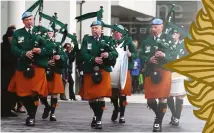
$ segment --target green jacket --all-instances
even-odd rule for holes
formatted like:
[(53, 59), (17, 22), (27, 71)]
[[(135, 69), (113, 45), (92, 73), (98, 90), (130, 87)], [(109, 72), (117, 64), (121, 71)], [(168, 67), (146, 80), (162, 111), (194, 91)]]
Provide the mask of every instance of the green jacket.
[(35, 42), (38, 42), (38, 46), (37, 47), (41, 48), (41, 52), (39, 55), (35, 54), (34, 53), (33, 61), (34, 59), (34, 64), (40, 67), (44, 68), (48, 66), (48, 56), (51, 55), (52, 51), (53, 50), (49, 47), (44, 38), (43, 39), (40, 35), (36, 35), (34, 31), (32, 31), (32, 34), (28, 33), (25, 28), (22, 28), (15, 31), (13, 36), (11, 48), (12, 53), (18, 58), (17, 66), (17, 70), (22, 70), (26, 69), (28, 65), (32, 62), (26, 55), (27, 51), (28, 51), (32, 50), (35, 46)]
[(60, 59), (59, 60), (55, 60), (55, 65), (53, 66), (51, 66), (52, 71), (58, 73), (58, 74), (62, 74), (64, 69), (66, 68), (66, 62), (68, 59), (67, 55), (64, 50), (60, 43), (59, 42), (55, 42), (48, 40), (48, 43), (50, 43), (52, 47), (55, 52), (54, 54), (53, 51), (51, 56), (49, 56), (49, 60), (50, 60), (52, 59), (54, 55), (59, 55), (60, 57)]
[[(103, 46), (108, 46), (108, 48), (110, 48), (108, 59), (111, 63), (111, 61), (113, 62), (118, 56), (118, 54), (115, 48), (114, 49), (114, 44), (111, 38), (107, 36), (103, 36), (103, 39), (99, 40), (101, 41), (94, 40), (96, 39), (92, 36), (85, 35), (83, 39), (82, 45), (81, 48), (81, 56), (83, 60), (83, 71), (87, 73), (93, 71), (93, 68), (96, 63), (95, 62), (95, 57), (99, 57), (103, 48)], [(112, 70), (110, 65), (102, 65), (106, 63), (105, 62), (99, 66), (102, 68), (106, 71), (111, 72)]]
[(134, 61), (137, 57), (137, 54), (135, 45), (130, 37), (128, 39), (128, 48), (131, 53), (131, 55), (128, 59), (129, 63), (128, 61), (128, 67), (129, 71), (131, 69), (133, 69), (134, 65)]
[(180, 40), (176, 43), (175, 41), (173, 44), (173, 48), (174, 48), (176, 52), (177, 53), (173, 55), (172, 59), (175, 60), (187, 55), (188, 53), (188, 52), (185, 47), (184, 42), (184, 40)]
[(165, 57), (162, 59), (158, 60), (158, 64), (154, 64), (155, 68), (162, 68), (162, 66), (172, 60), (172, 57), (175, 53), (174, 49), (172, 47), (172, 43), (173, 43), (171, 39), (168, 35), (164, 34), (160, 34), (162, 35), (158, 38), (160, 39), (155, 40), (153, 36), (148, 36), (148, 38), (142, 42), (142, 45), (140, 51), (140, 56), (141, 60), (145, 62), (145, 64), (149, 64), (149, 61), (152, 56), (154, 56), (156, 50), (161, 51), (164, 53), (165, 53)]
[[(131, 52), (131, 55), (128, 59), (128, 68), (129, 70), (133, 69), (134, 65), (134, 61), (137, 57), (137, 53), (135, 45), (133, 42), (131, 37), (128, 37), (127, 40), (126, 39), (123, 43), (126, 43), (126, 44), (128, 47), (129, 52)], [(122, 42), (124, 40), (120, 40), (118, 41), (114, 40), (114, 43), (116, 47), (118, 43), (122, 43)]]

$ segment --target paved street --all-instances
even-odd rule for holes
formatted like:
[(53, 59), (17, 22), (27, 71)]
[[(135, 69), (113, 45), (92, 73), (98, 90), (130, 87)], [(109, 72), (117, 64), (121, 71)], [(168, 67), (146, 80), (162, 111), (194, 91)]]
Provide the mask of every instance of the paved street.
[[(70, 101), (60, 101), (57, 109), (55, 114), (57, 118), (57, 122), (50, 122), (49, 119), (45, 120), (41, 118), (43, 111), (43, 106), (39, 106), (36, 121), (36, 127), (29, 127), (25, 126), (25, 122), (26, 114), (20, 114), (18, 118), (3, 118), (1, 121), (1, 131), (4, 132), (101, 132), (99, 131), (106, 132), (152, 132), (152, 126), (154, 118), (153, 112), (148, 109), (145, 103), (136, 103), (132, 102), (128, 104), (126, 111), (126, 124), (119, 124), (118, 122), (114, 123), (110, 120), (112, 112), (112, 107), (111, 103), (107, 102), (107, 110), (105, 110), (103, 117), (103, 129), (99, 130), (91, 129), (90, 124), (93, 114), (89, 107), (88, 103), (80, 100), (76, 102)], [(169, 109), (163, 121), (163, 132), (201, 132), (205, 123), (205, 122), (197, 119), (192, 113), (193, 107), (190, 105), (185, 105), (180, 122), (180, 127), (175, 127), (168, 124), (170, 120), (171, 115)]]

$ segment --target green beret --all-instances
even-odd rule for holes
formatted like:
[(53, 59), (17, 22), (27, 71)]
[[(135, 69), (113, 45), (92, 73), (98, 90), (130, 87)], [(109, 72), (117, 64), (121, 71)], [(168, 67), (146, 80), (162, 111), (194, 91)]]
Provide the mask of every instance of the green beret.
[(122, 30), (126, 29), (121, 25), (118, 25), (116, 26)]

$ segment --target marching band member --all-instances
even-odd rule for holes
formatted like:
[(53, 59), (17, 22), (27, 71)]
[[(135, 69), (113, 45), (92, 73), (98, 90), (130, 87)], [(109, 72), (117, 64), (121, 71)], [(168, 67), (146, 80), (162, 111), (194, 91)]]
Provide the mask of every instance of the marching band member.
[[(183, 103), (183, 99), (186, 95), (186, 91), (185, 91), (184, 87), (182, 88), (178, 88), (180, 89), (175, 91), (177, 92), (175, 95), (175, 92), (172, 87), (171, 90), (170, 97), (168, 97), (167, 102), (169, 108), (172, 114), (172, 115), (171, 119), (170, 124), (178, 126), (179, 124), (179, 120), (181, 115)], [(184, 43), (184, 39), (181, 39), (181, 35), (178, 28), (174, 28), (172, 36), (174, 43), (173, 47), (174, 49), (175, 47), (177, 55), (176, 53), (174, 58), (173, 56), (173, 59), (178, 59), (186, 55), (187, 55), (187, 50), (185, 48)], [(176, 100), (174, 102), (174, 96)]]
[(81, 54), (84, 64), (83, 62), (83, 66), (84, 78), (83, 87), (81, 88), (80, 95), (84, 100), (88, 100), (89, 104), (92, 109), (94, 113), (94, 116), (91, 123), (91, 127), (93, 127), (96, 129), (102, 129), (101, 118), (102, 120), (103, 109), (105, 108), (105, 104), (104, 97), (111, 97), (112, 93), (111, 87), (111, 83), (110, 72), (112, 71), (111, 67), (114, 61), (118, 56), (118, 52), (114, 49), (113, 44), (111, 40), (108, 36), (103, 36), (101, 32), (102, 30), (102, 22), (97, 20), (98, 21), (94, 21), (91, 25), (91, 28), (92, 36), (86, 35), (84, 36), (81, 49)]
[(26, 121), (26, 125), (29, 126), (34, 126), (35, 124), (35, 118), (37, 110), (38, 102), (38, 95), (45, 96), (47, 95), (47, 82), (45, 74), (45, 69), (48, 65), (48, 56), (51, 54), (52, 50), (48, 48), (46, 44), (44, 39), (40, 36), (35, 34), (33, 25), (34, 23), (34, 17), (32, 13), (30, 12), (24, 12), (22, 16), (23, 24), (24, 22), (25, 27), (17, 30), (14, 33), (12, 41), (11, 50), (14, 55), (18, 58), (17, 69), (14, 76), (13, 77), (8, 88), (9, 91), (16, 92), (18, 96), (20, 96), (23, 103), (28, 113), (29, 117), (27, 117)]
[(42, 118), (45, 119), (49, 116), (49, 112), (51, 111), (50, 116), (50, 121), (56, 121), (55, 112), (56, 107), (58, 102), (57, 95), (60, 94), (64, 93), (64, 86), (62, 80), (62, 73), (65, 66), (65, 63), (63, 62), (67, 61), (67, 56), (59, 42), (55, 42), (54, 37), (54, 33), (52, 29), (50, 27), (47, 33), (48, 33), (49, 39), (47, 39), (47, 42), (54, 50), (52, 54), (49, 58), (48, 65), (50, 66), (46, 68), (46, 73), (48, 84), (47, 83), (48, 92), (51, 96), (51, 106), (49, 105), (47, 101), (47, 97), (40, 98), (42, 102), (45, 106)]
[[(163, 31), (163, 20), (157, 18), (152, 21), (151, 25), (152, 35), (148, 36), (149, 37), (145, 40), (143, 42), (140, 55), (141, 59), (142, 60), (146, 62), (145, 75), (145, 82), (144, 86), (145, 90), (145, 97), (147, 100), (148, 107), (153, 110), (156, 116), (155, 121), (153, 127), (153, 132), (161, 132), (162, 130), (162, 121), (166, 111), (167, 107), (167, 97), (168, 97), (170, 93), (171, 83), (171, 72), (163, 68), (162, 65), (168, 62), (171, 58), (170, 54), (171, 50), (169, 46), (172, 43), (166, 34), (162, 33)], [(157, 103), (156, 99), (158, 99), (160, 103)]]
[[(114, 106), (113, 114), (112, 115), (111, 120), (114, 121), (118, 118), (118, 113), (120, 112), (119, 124), (120, 123), (125, 123), (124, 112), (125, 114), (125, 107), (127, 104), (127, 97), (125, 96), (130, 96), (132, 91), (132, 85), (130, 73), (130, 70), (133, 69), (134, 65), (134, 60), (137, 58), (135, 45), (134, 44), (131, 38), (128, 38), (128, 47), (127, 51), (128, 59), (128, 69), (126, 82), (125, 87), (124, 89), (118, 88), (112, 88), (113, 94), (113, 98), (112, 96), (111, 100)], [(120, 32), (116, 31), (114, 31), (113, 36), (115, 40), (121, 40), (123, 36)], [(123, 30), (126, 29), (121, 25), (117, 25), (118, 27), (119, 28)], [(115, 47), (120, 47), (122, 46), (124, 42), (119, 43), (121, 44), (116, 44), (114, 45), (119, 45)], [(119, 101), (119, 106), (118, 103), (118, 99)], [(119, 56), (120, 58), (120, 53)], [(120, 62), (115, 62), (118, 63)], [(120, 105), (120, 109), (119, 107)]]

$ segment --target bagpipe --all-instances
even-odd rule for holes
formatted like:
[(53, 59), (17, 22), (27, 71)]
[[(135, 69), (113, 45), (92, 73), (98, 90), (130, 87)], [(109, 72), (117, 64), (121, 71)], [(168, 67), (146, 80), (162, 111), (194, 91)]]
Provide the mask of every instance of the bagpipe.
[[(173, 22), (175, 21), (175, 10), (174, 12), (175, 5), (173, 4), (170, 10), (167, 15), (167, 17), (165, 21), (163, 32), (163, 36), (165, 37), (159, 38), (155, 41), (157, 42), (155, 42), (157, 46), (155, 46), (154, 53), (153, 57), (154, 56), (155, 56), (157, 51), (165, 52), (167, 50), (173, 52), (175, 50), (170, 42), (172, 42), (172, 35), (170, 34), (173, 29), (169, 25)], [(149, 62), (148, 61), (145, 65), (145, 75), (146, 77), (150, 76), (151, 80), (154, 84), (159, 84), (162, 79), (160, 72), (156, 69), (157, 65)], [(163, 60), (157, 57), (156, 59), (158, 62), (159, 64), (159, 60)]]
[[(54, 31), (53, 37), (50, 38), (51, 43), (53, 48), (53, 53), (49, 59), (49, 61), (51, 61), (54, 60), (54, 62), (54, 63), (58, 61), (53, 59), (55, 58), (52, 58), (56, 55), (60, 55), (59, 54), (61, 50), (60, 47), (65, 40), (67, 35), (68, 35), (67, 28), (67, 24), (63, 24), (63, 23), (57, 20), (58, 19), (57, 14), (58, 13), (53, 13), (55, 14), (51, 17), (45, 14), (40, 12), (40, 16), (50, 21), (49, 26), (50, 27), (53, 29), (53, 33)], [(49, 64), (48, 63), (48, 67), (46, 69), (46, 73), (47, 81), (52, 81), (53, 79), (54, 72), (54, 68), (56, 64), (53, 65)], [(56, 39), (56, 37), (58, 33), (62, 33), (63, 35), (62, 39), (59, 46), (55, 43), (57, 43), (55, 37)], [(56, 25), (58, 25), (62, 28), (59, 29), (56, 29)]]
[[(30, 62), (27, 67), (23, 72), (24, 78), (25, 76), (28, 80), (29, 79), (33, 78), (35, 74), (35, 70), (33, 66), (33, 65), (35, 62), (34, 57), (35, 59), (36, 54), (31, 60), (30, 58)], [(33, 28), (31, 37), (34, 42), (33, 41), (34, 45), (34, 48), (38, 48), (40, 47), (39, 44), (41, 43), (42, 39), (40, 35), (39, 36), (38, 32), (36, 32), (35, 28)], [(27, 11), (27, 12), (31, 12), (32, 11), (38, 6), (40, 7), (38, 8), (37, 12), (41, 12), (43, 9), (43, 0), (40, 0), (38, 1), (31, 6)]]
[[(74, 19), (77, 19), (77, 22), (79, 22), (90, 18), (97, 17), (97, 20), (102, 22), (103, 18), (103, 7), (101, 6), (99, 11), (95, 12), (88, 13), (77, 17)], [(100, 68), (101, 66), (99, 64), (95, 63), (94, 62), (92, 77), (91, 77), (93, 82), (96, 84), (100, 84), (102, 81), (102, 72), (101, 74)], [(100, 50), (99, 55), (100, 53), (99, 57), (103, 52), (110, 52), (109, 49), (110, 51), (109, 45), (106, 45), (106, 43), (104, 39), (103, 26), (102, 29), (101, 35), (99, 40)], [(106, 59), (105, 58), (105, 62), (103, 58), (103, 63), (106, 63)]]
[[(102, 13), (104, 12), (103, 9), (103, 7), (101, 6), (99, 11), (95, 12), (88, 13), (77, 17), (76, 18), (78, 22), (87, 19), (95, 17), (97, 17), (97, 20), (101, 21), (102, 25), (102, 31), (100, 45), (100, 51), (99, 55), (100, 55), (104, 52), (119, 51), (120, 59), (120, 60), (115, 59), (111, 60), (103, 58), (103, 64), (109, 66), (113, 66), (115, 70), (110, 74), (115, 73), (112, 75), (110, 75), (116, 79), (111, 81), (119, 81), (120, 79), (121, 85), (115, 83), (116, 86), (123, 86), (120, 88), (124, 88), (126, 80), (126, 78), (128, 70), (128, 65), (127, 48), (129, 41), (128, 30), (126, 29), (119, 29), (121, 28), (117, 27), (117, 24), (113, 25), (111, 25), (107, 24), (102, 21), (103, 17)], [(104, 40), (103, 39), (104, 34), (103, 32), (103, 28), (109, 28), (119, 32), (123, 34), (123, 38), (122, 39), (117, 41), (112, 38), (114, 37), (110, 36), (108, 41)], [(99, 66), (98, 64), (94, 64), (94, 70), (92, 75), (92, 79), (94, 82), (95, 83), (100, 83), (102, 79), (102, 76), (100, 72), (99, 71)], [(115, 44), (117, 44), (122, 43), (123, 41), (123, 45), (119, 48), (116, 49)], [(119, 70), (119, 74), (118, 76), (118, 72)], [(115, 62), (120, 62), (118, 63)]]
[[(104, 36), (103, 25), (104, 27), (103, 23), (104, 25), (103, 20), (103, 13), (104, 11), (102, 6), (100, 6), (100, 10), (99, 10), (96, 12), (87, 13), (83, 15), (76, 17), (77, 21), (77, 22), (85, 20), (90, 18), (97, 17), (97, 20), (101, 22), (102, 24), (102, 28), (101, 35), (99, 39), (100, 52), (99, 55), (100, 55), (105, 52), (111, 52), (113, 50), (111, 46), (110, 47), (110, 43), (112, 43), (112, 41), (110, 37), (108, 40), (105, 40)], [(103, 58), (103, 64), (109, 66), (113, 65), (112, 64), (110, 60), (106, 59)], [(96, 66), (99, 64), (95, 64)]]
[[(118, 27), (117, 28), (117, 24), (111, 25), (107, 24), (103, 22), (103, 15), (102, 15), (104, 11), (102, 6), (100, 6), (100, 10), (96, 12), (87, 13), (83, 15), (76, 17), (77, 21), (77, 22), (85, 20), (90, 18), (97, 17), (97, 20), (101, 22), (102, 24), (102, 30), (100, 42), (100, 52), (101, 50), (100, 54), (104, 52), (110, 52), (114, 50), (115, 50), (115, 46), (112, 47), (110, 44), (114, 44), (122, 42), (124, 42), (122, 46), (121, 45), (121, 49), (123, 46), (124, 50), (125, 51), (126, 51), (128, 40), (128, 31), (127, 29), (123, 30)], [(103, 36), (104, 38), (103, 28), (109, 28), (119, 32), (123, 34), (123, 38), (122, 39), (117, 41), (113, 39), (112, 34), (109, 38), (107, 42), (106, 41), (105, 42)], [(117, 60), (111, 60), (111, 61), (107, 59), (102, 59), (104, 60), (104, 64), (107, 65), (114, 66), (116, 61)], [(113, 63), (110, 63), (111, 62)]]
[[(164, 25), (163, 33), (165, 37), (161, 39), (157, 39), (156, 42), (156, 43), (158, 46), (159, 47), (155, 49), (155, 54), (156, 52), (156, 51), (160, 51), (165, 52), (163, 51), (168, 50), (168, 53), (167, 53), (170, 58), (169, 60), (172, 60), (172, 57), (176, 54), (176, 48), (173, 47), (173, 41), (172, 34), (173, 34), (175, 30), (180, 33), (180, 35), (184, 37), (188, 36), (188, 32), (184, 30), (184, 29), (177, 25), (176, 26), (175, 17), (175, 12), (174, 7), (175, 9), (175, 4), (172, 4), (172, 5), (169, 12), (168, 12)], [(153, 83), (158, 84), (161, 80), (162, 78), (160, 72), (156, 70), (156, 66), (155, 64), (147, 63), (145, 66), (145, 68), (146, 76), (150, 76)], [(158, 58), (157, 61), (159, 60)]]
[[(39, 26), (34, 26), (33, 34), (34, 33), (36, 39), (35, 40), (35, 46), (33, 47), (38, 47), (38, 45), (41, 41), (42, 40), (47, 40), (48, 38), (47, 34), (48, 28), (42, 26), (42, 20), (43, 18), (50, 21), (49, 25), (54, 31), (54, 35), (51, 39), (55, 41), (55, 38), (58, 33), (62, 34), (63, 36), (60, 43), (62, 45), (66, 38), (67, 37), (71, 39), (71, 43), (75, 44), (74, 45), (74, 50), (77, 52), (79, 52), (78, 43), (75, 35), (70, 35), (72, 34), (68, 33), (67, 26), (67, 24), (65, 24), (57, 20), (57, 13), (54, 13), (54, 16), (50, 16), (44, 13), (43, 12), (43, 8), (44, 8), (43, 4), (43, 0), (38, 0), (30, 7), (26, 10), (26, 12), (30, 12), (34, 11), (38, 6), (38, 8), (35, 15), (34, 19), (35, 20), (38, 13), (39, 15), (39, 23), (38, 25)], [(34, 68), (32, 67), (33, 61), (33, 59), (30, 64), (28, 66), (24, 72), (24, 75), (28, 78), (32, 78), (34, 75)], [(57, 54), (59, 50), (56, 50), (56, 49), (52, 51), (54, 52), (52, 53)], [(59, 25), (60, 27), (60, 29), (56, 29), (56, 25)], [(34, 25), (35, 25), (35, 21), (34, 21)], [(49, 67), (48, 68), (50, 71)], [(51, 73), (50, 75), (52, 75)]]
[[(71, 39), (71, 43), (75, 44), (74, 45), (72, 52), (75, 52), (74, 56), (75, 56), (77, 62), (77, 66), (80, 66), (79, 55), (80, 51), (78, 47), (77, 37), (75, 33), (72, 36), (69, 32), (68, 34), (67, 28), (67, 24), (65, 24), (58, 20), (56, 19), (58, 18), (56, 12), (52, 17), (47, 15), (43, 13), (40, 13), (40, 16), (50, 21), (50, 23), (49, 23), (54, 31), (54, 37), (59, 33), (63, 35), (62, 39), (60, 43), (60, 47), (62, 45), (66, 38), (67, 37)], [(50, 82), (52, 80), (53, 74), (53, 70), (52, 72), (53, 68), (52, 70), (53, 67), (49, 66), (46, 73), (49, 73), (47, 74), (47, 78)], [(61, 27), (60, 29), (56, 29), (56, 25), (60, 26)], [(60, 49), (54, 51), (57, 51), (54, 53), (56, 54), (59, 52), (56, 52), (61, 50), (58, 50)], [(77, 67), (78, 69), (80, 68), (78, 67)]]
[[(53, 13), (55, 14), (52, 16), (46, 15), (48, 14), (43, 13), (43, 8), (44, 8), (43, 4), (43, 0), (38, 0), (38, 1), (34, 3), (31, 7), (27, 9), (27, 12), (31, 12), (36, 8), (38, 7), (38, 11), (37, 9), (36, 14), (34, 18), (35, 20), (38, 13), (39, 15), (39, 22), (38, 27), (36, 33), (37, 34), (38, 34), (43, 37), (45, 37), (41, 35), (44, 35), (46, 33), (48, 28), (46, 28), (42, 26), (42, 20), (43, 18), (50, 21), (49, 25), (54, 31), (54, 36), (55, 36), (59, 33), (63, 35), (63, 36), (60, 43), (63, 44), (66, 38), (67, 37), (71, 39), (71, 43), (74, 43), (74, 48), (75, 50), (78, 49), (78, 43), (76, 37), (76, 35), (72, 35), (69, 33), (68, 32), (67, 28), (68, 24), (65, 24), (58, 20), (57, 13)], [(56, 29), (56, 25), (60, 26), (60, 29)], [(34, 22), (35, 24), (35, 21)]]
[[(48, 66), (46, 69), (46, 73), (47, 81), (52, 81), (53, 80), (54, 70), (53, 72), (54, 66), (50, 65), (49, 63)], [(53, 56), (58, 55), (59, 55), (60, 49), (54, 42), (54, 46), (55, 45), (53, 49), (53, 53), (51, 57), (50, 56), (49, 61), (54, 60), (54, 64), (56, 62), (53, 57)]]
[[(35, 71), (33, 66), (35, 63), (35, 58), (38, 56), (35, 52), (34, 55), (32, 59), (28, 59), (30, 60), (30, 62), (27, 67), (24, 71), (24, 76), (29, 79), (33, 77), (35, 72), (33, 71)], [(33, 48), (41, 48), (41, 44), (44, 44), (45, 43), (43, 38), (39, 35), (34, 32), (34, 28), (31, 36), (31, 40), (33, 40), (32, 44), (33, 43), (34, 43)]]

